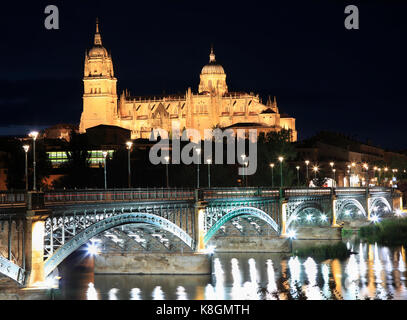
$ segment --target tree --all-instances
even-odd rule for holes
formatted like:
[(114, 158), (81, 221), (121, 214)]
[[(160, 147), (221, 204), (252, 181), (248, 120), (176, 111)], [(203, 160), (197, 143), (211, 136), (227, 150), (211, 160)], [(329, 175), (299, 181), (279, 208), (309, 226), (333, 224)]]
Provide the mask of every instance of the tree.
[(88, 151), (88, 145), (86, 141), (78, 134), (72, 130), (70, 134), (70, 141), (65, 146), (66, 153), (68, 161), (61, 166), (61, 169), (65, 175), (53, 183), (54, 188), (67, 188), (71, 189), (78, 188), (84, 188), (88, 187), (91, 180), (90, 158), (90, 154)]

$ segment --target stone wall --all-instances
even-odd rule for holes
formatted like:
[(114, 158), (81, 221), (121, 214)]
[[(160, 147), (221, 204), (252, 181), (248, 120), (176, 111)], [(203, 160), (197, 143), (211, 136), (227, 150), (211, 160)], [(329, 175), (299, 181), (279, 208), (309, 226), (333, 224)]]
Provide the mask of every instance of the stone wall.
[(95, 261), (94, 270), (95, 274), (211, 274), (211, 260), (210, 256), (205, 254), (187, 253), (128, 253), (124, 254), (111, 252), (112, 253), (105, 253), (95, 256)]
[(269, 236), (223, 236), (221, 237), (216, 237), (210, 241), (208, 245), (212, 245), (216, 247), (216, 252), (273, 252), (277, 253), (282, 252), (290, 252), (289, 245), (289, 240), (281, 238)]

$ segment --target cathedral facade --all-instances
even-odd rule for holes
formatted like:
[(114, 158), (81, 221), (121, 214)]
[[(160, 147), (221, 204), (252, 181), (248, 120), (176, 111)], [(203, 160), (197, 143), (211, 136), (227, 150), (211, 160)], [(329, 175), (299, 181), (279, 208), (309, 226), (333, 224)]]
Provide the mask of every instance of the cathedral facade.
[(184, 95), (171, 95), (148, 97), (132, 97), (126, 89), (119, 98), (117, 94), (117, 79), (114, 75), (112, 57), (103, 46), (98, 23), (96, 23), (96, 33), (94, 39), (94, 45), (85, 56), (84, 79), (83, 110), (80, 123), (80, 132), (85, 133), (86, 129), (103, 124), (117, 126), (130, 130), (132, 139), (149, 138), (151, 133), (152, 129), (160, 128), (171, 132), (174, 122), (181, 130), (185, 128), (198, 130), (203, 138), (205, 129), (211, 129), (215, 127), (235, 129), (256, 129), (260, 132), (278, 131), (284, 128), (292, 130), (291, 141), (297, 141), (297, 132), (295, 126), (295, 119), (279, 112), (276, 99), (270, 99), (263, 105), (258, 94), (239, 92), (230, 92), (227, 85), (225, 72), (222, 66), (216, 62), (216, 58), (212, 48), (209, 58), (209, 63), (201, 70), (198, 92), (194, 93), (189, 87)]

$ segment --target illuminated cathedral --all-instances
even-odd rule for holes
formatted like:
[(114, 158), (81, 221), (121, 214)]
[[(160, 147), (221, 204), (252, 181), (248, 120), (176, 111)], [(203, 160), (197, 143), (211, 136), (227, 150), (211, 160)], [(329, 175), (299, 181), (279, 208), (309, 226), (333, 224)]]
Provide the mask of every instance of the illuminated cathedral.
[(143, 138), (149, 139), (152, 129), (160, 128), (170, 132), (175, 121), (179, 129), (190, 128), (197, 129), (204, 138), (204, 129), (212, 129), (216, 127), (234, 129), (256, 129), (260, 132), (280, 131), (282, 129), (291, 129), (292, 134), (291, 141), (297, 141), (297, 132), (295, 126), (295, 119), (285, 114), (280, 114), (275, 97), (262, 104), (260, 97), (252, 93), (238, 92), (229, 91), (226, 80), (226, 74), (223, 67), (216, 62), (215, 54), (212, 47), (209, 57), (209, 63), (202, 68), (198, 92), (193, 92), (189, 87), (183, 95), (169, 95), (145, 97), (132, 97), (126, 89), (118, 99), (117, 92), (117, 79), (114, 74), (112, 57), (103, 46), (98, 22), (97, 21), (93, 47), (85, 54), (84, 79), (83, 110), (80, 123), (80, 132), (85, 133), (88, 128), (100, 125), (109, 125), (121, 127), (130, 130), (132, 139)]

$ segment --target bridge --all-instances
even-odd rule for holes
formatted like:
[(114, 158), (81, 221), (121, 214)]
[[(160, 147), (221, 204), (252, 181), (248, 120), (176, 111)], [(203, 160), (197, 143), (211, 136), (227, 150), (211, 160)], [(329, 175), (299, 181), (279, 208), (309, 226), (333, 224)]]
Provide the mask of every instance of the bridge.
[(338, 227), (341, 222), (356, 220), (371, 221), (374, 216), (392, 217), (397, 209), (402, 209), (402, 200), (400, 191), (389, 188), (277, 188), (258, 187), (254, 188), (166, 189), (76, 190), (52, 191), (46, 193), (38, 192), (0, 192), (0, 273), (14, 280), (24, 286), (33, 286), (37, 283), (43, 283), (47, 276), (72, 253), (96, 237), (103, 237), (105, 242), (123, 249), (125, 247), (136, 247), (146, 251), (157, 249), (172, 251), (180, 248), (194, 252), (203, 252), (210, 241), (216, 234), (225, 233), (226, 226), (237, 229), (243, 237), (251, 227), (259, 235), (266, 230), (268, 235), (285, 238), (290, 230), (304, 226)]

